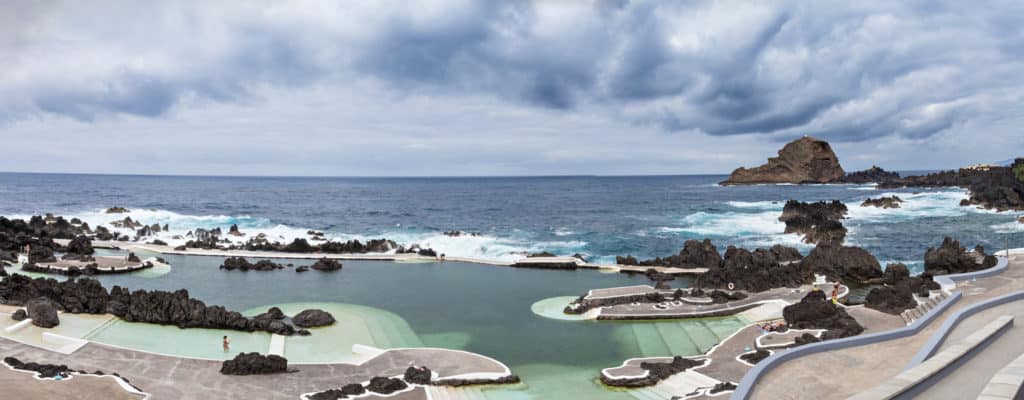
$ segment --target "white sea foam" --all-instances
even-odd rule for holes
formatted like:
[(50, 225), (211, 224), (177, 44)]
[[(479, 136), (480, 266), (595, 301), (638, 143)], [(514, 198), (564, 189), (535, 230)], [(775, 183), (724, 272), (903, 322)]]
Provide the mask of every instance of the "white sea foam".
[(801, 236), (796, 234), (784, 234), (785, 224), (778, 220), (779, 214), (778, 210), (752, 213), (748, 212), (730, 212), (718, 213), (698, 212), (687, 216), (682, 219), (680, 226), (670, 226), (657, 228), (661, 232), (679, 234), (690, 234), (700, 237), (720, 237), (729, 238), (730, 243), (747, 247), (764, 247), (780, 244), (802, 248), (808, 248), (812, 246), (802, 242)]
[(742, 209), (776, 210), (781, 211), (785, 204), (785, 202), (773, 201), (727, 201), (726, 204), (732, 207)]
[(995, 232), (1004, 234), (1024, 232), (1024, 223), (1017, 222), (1017, 218), (1022, 217), (1019, 215), (1015, 215), (1013, 220), (1008, 222), (999, 224), (995, 224), (990, 226)]
[[(245, 215), (238, 216), (216, 215), (188, 215), (166, 210), (149, 210), (128, 207), (132, 210), (128, 213), (108, 214), (103, 210), (93, 210), (63, 215), (67, 219), (78, 218), (93, 227), (104, 226), (113, 232), (135, 238), (135, 229), (115, 228), (109, 223), (127, 218), (146, 225), (167, 225), (170, 229), (142, 239), (145, 243), (158, 238), (172, 246), (182, 245), (191, 238), (186, 235), (197, 228), (208, 229), (219, 228), (225, 233), (222, 237), (235, 244), (241, 244), (262, 232), (268, 240), (288, 243), (297, 238), (310, 239), (309, 229), (280, 224), (265, 218), (258, 218)], [(464, 257), (501, 261), (514, 261), (530, 253), (546, 251), (562, 254), (585, 253), (586, 241), (533, 241), (526, 235), (516, 235), (512, 237), (497, 237), (488, 235), (451, 237), (439, 232), (416, 232), (397, 225), (394, 229), (377, 234), (356, 234), (334, 231), (324, 231), (324, 238), (335, 241), (359, 240), (365, 242), (372, 239), (387, 238), (404, 245), (418, 244), (422, 247), (428, 247), (449, 256)], [(232, 224), (238, 225), (239, 229), (245, 236), (238, 237), (225, 235)], [(565, 230), (554, 232), (559, 236), (567, 236), (575, 233)], [(30, 215), (11, 215), (12, 218), (28, 219)]]
[(848, 219), (852, 222), (863, 222), (872, 223), (905, 221), (918, 218), (935, 217), (953, 217), (966, 215), (971, 212), (979, 212), (973, 207), (959, 206), (961, 200), (967, 198), (967, 192), (963, 190), (944, 190), (931, 192), (921, 192), (916, 194), (906, 193), (883, 193), (879, 196), (898, 196), (904, 201), (899, 208), (886, 209), (872, 206), (864, 207), (860, 205), (858, 201), (849, 203)]

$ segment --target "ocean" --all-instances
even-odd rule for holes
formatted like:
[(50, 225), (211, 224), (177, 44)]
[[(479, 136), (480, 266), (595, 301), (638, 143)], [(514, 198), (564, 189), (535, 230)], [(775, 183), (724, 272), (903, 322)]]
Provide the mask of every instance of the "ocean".
[[(126, 215), (145, 223), (168, 224), (171, 229), (160, 238), (173, 243), (172, 237), (197, 228), (238, 226), (244, 232), (265, 232), (273, 239), (288, 241), (295, 237), (305, 237), (308, 230), (324, 231), (327, 237), (337, 240), (387, 238), (406, 244), (418, 243), (449, 255), (508, 261), (527, 253), (545, 251), (567, 255), (580, 253), (597, 262), (613, 262), (615, 256), (628, 254), (643, 258), (677, 253), (685, 240), (711, 238), (722, 252), (729, 245), (752, 248), (781, 244), (807, 251), (813, 246), (802, 243), (798, 235), (783, 233), (784, 225), (777, 220), (785, 200), (841, 200), (849, 206), (847, 244), (865, 247), (883, 261), (919, 265), (927, 248), (939, 244), (944, 236), (953, 236), (969, 247), (980, 243), (988, 249), (1024, 246), (1024, 225), (1016, 222), (1019, 213), (998, 213), (958, 205), (967, 192), (957, 189), (928, 189), (876, 190), (873, 185), (768, 185), (723, 187), (716, 185), (725, 175), (599, 177), (595, 176), (462, 178), (331, 178), (136, 176), (0, 173), (0, 216), (19, 217), (47, 213), (80, 218), (94, 225), (125, 217), (102, 213), (109, 206), (125, 206), (133, 211)], [(900, 209), (880, 209), (859, 206), (863, 199), (896, 193), (906, 201)], [(476, 236), (449, 237), (442, 232), (456, 230), (481, 234)]]
[[(103, 213), (110, 206), (128, 207), (133, 220), (171, 226), (161, 237), (167, 240), (196, 228), (226, 228), (235, 223), (247, 236), (260, 232), (281, 240), (305, 236), (308, 230), (319, 230), (337, 240), (385, 237), (407, 244), (418, 243), (452, 255), (498, 260), (516, 259), (526, 252), (583, 253), (595, 261), (612, 262), (616, 255), (630, 254), (643, 258), (677, 253), (686, 239), (712, 238), (722, 252), (729, 244), (751, 248), (782, 244), (810, 250), (797, 235), (783, 234), (784, 225), (777, 220), (785, 200), (841, 200), (849, 205), (847, 244), (865, 247), (884, 263), (900, 261), (919, 271), (925, 250), (951, 235), (969, 247), (979, 243), (990, 249), (1024, 246), (1024, 225), (1016, 222), (1017, 213), (997, 213), (958, 205), (967, 193), (961, 190), (877, 190), (871, 185), (778, 185), (717, 187), (723, 176), (464, 178), (272, 178), (67, 175), (0, 173), (0, 215), (19, 218), (46, 213), (80, 218), (93, 225), (109, 223), (126, 215)], [(218, 270), (222, 257), (163, 255), (171, 266), (167, 269), (97, 277), (105, 287), (169, 290), (186, 288), (194, 298), (253, 314), (272, 306), (333, 309), (341, 319), (336, 331), (317, 331), (310, 339), (290, 338), (285, 355), (291, 362), (342, 362), (354, 343), (391, 347), (440, 347), (465, 350), (500, 359), (522, 378), (522, 384), (484, 387), (476, 398), (495, 400), (550, 399), (641, 399), (658, 397), (647, 390), (612, 390), (598, 383), (599, 371), (633, 357), (699, 355), (751, 321), (738, 317), (618, 322), (568, 321), (545, 317), (538, 307), (566, 302), (590, 289), (651, 283), (646, 277), (590, 270), (562, 271), (509, 268), (454, 262), (405, 263), (348, 260), (338, 273), (230, 272)], [(229, 333), (242, 351), (262, 351), (270, 338), (228, 332), (117, 322), (88, 335), (89, 340), (152, 352), (197, 357), (222, 357), (219, 336)], [(861, 208), (864, 198), (897, 193), (905, 201), (900, 209)], [(450, 231), (479, 232), (480, 236), (445, 236)], [(671, 281), (672, 286), (686, 287), (688, 280)], [(373, 337), (359, 337), (359, 325)], [(309, 260), (277, 260), (301, 265)]]

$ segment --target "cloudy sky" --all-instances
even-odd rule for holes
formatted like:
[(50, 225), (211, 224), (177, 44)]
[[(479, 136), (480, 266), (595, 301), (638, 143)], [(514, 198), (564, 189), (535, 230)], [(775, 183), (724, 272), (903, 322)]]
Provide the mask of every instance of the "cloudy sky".
[(758, 165), (787, 141), (808, 133), (829, 140), (848, 171), (877, 164), (890, 169), (949, 168), (976, 162), (994, 162), (1024, 154), (1024, 1), (1006, 1), (580, 1), (494, 2), (434, 1), (416, 5), (408, 1), (234, 2), (14, 2), (0, 11), (0, 171), (261, 175), (489, 175), (726, 173), (738, 165)]

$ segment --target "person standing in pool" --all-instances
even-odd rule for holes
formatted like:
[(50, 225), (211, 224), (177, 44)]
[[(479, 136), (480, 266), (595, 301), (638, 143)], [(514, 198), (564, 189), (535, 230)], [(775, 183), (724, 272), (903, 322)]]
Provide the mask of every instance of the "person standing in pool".
[(230, 342), (228, 338), (229, 337), (225, 335), (224, 337), (223, 335), (223, 350), (224, 352), (228, 352), (230, 349)]
[(837, 299), (840, 288), (840, 283), (836, 282), (834, 286), (832, 293), (831, 299), (833, 304), (837, 304)]

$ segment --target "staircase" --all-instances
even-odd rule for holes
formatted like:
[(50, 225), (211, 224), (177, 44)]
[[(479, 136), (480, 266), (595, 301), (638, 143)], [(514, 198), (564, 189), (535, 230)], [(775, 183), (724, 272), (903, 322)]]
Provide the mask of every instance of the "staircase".
[(944, 291), (932, 291), (930, 296), (926, 301), (922, 302), (915, 308), (907, 310), (900, 314), (905, 323), (909, 325), (915, 320), (922, 317), (934, 308), (945, 299), (949, 296)]

